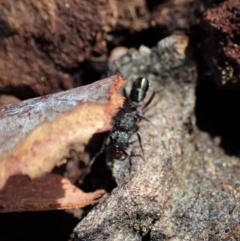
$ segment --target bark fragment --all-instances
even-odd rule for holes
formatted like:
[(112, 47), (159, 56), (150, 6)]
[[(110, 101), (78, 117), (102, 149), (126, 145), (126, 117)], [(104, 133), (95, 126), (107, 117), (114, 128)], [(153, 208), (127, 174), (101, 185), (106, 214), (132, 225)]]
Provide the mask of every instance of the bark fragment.
[(68, 209), (74, 209), (86, 206), (92, 203), (96, 199), (100, 197), (104, 194), (104, 190), (98, 190), (94, 192), (90, 193), (85, 193), (75, 186), (67, 179), (55, 174), (46, 174), (37, 179), (31, 180), (26, 176), (14, 176), (9, 179), (4, 189), (0, 191), (0, 207), (1, 211), (5, 212), (22, 211), (41, 211), (45, 210)]
[[(36, 111), (37, 106), (39, 107), (38, 111), (38, 115), (42, 115), (42, 123), (35, 114), (30, 121), (34, 122), (34, 126), (27, 127), (21, 140), (17, 134), (16, 136), (18, 144), (1, 156), (0, 163), (1, 174), (0, 175), (0, 187), (2, 187), (10, 176), (20, 174), (27, 175), (32, 178), (36, 178), (45, 173), (51, 171), (53, 167), (62, 163), (70, 154), (72, 150), (80, 153), (84, 152), (86, 146), (93, 134), (106, 131), (110, 129), (110, 122), (116, 111), (123, 103), (123, 98), (116, 93), (124, 83), (121, 77), (117, 76), (103, 80), (99, 83), (93, 84), (82, 89), (68, 91), (74, 95), (67, 98), (68, 92), (55, 94), (44, 99), (44, 97), (23, 102), (18, 105), (2, 106), (2, 122), (6, 124), (0, 127), (7, 133), (13, 134), (10, 128), (6, 129), (8, 123), (21, 127), (17, 121), (22, 122), (28, 120), (31, 113)], [(73, 101), (68, 104), (61, 103), (61, 99), (58, 107), (62, 114), (56, 112), (55, 115), (60, 115), (51, 120), (44, 120), (47, 115), (47, 110), (55, 107), (46, 104), (59, 101), (58, 96)], [(97, 92), (95, 96), (96, 102), (90, 101), (83, 101), (88, 99), (87, 95), (93, 95)], [(12, 121), (15, 117), (16, 123)], [(2, 138), (2, 142), (7, 139)], [(71, 110), (65, 111), (69, 108)]]
[(33, 129), (38, 125), (45, 120), (51, 121), (57, 117), (61, 114), (70, 110), (84, 102), (91, 101), (100, 103), (104, 103), (108, 101), (110, 97), (110, 92), (111, 86), (117, 91), (118, 86), (115, 86), (114, 83), (119, 77), (113, 76), (108, 78), (87, 86), (85, 86), (58, 93), (24, 101), (14, 104), (10, 105), (0, 106), (0, 117), (1, 121), (0, 130), (2, 134), (0, 137), (0, 155), (12, 148), (22, 139)]

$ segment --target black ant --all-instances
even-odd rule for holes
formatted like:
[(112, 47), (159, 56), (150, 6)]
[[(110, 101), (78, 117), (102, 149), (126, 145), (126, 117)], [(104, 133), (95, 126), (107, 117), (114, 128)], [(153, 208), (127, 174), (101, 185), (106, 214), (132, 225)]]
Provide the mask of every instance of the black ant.
[[(140, 135), (137, 131), (138, 129), (137, 122), (143, 119), (148, 121), (148, 119), (143, 116), (137, 109), (142, 103), (146, 96), (147, 92), (149, 88), (149, 80), (143, 77), (139, 77), (134, 81), (131, 89), (130, 96), (126, 99), (128, 104), (128, 110), (123, 109), (122, 113), (116, 120), (112, 130), (109, 135), (109, 141), (106, 147), (107, 152), (108, 156), (112, 159), (121, 159), (123, 156), (128, 157), (126, 150), (129, 145), (129, 141), (131, 137), (132, 133), (137, 132), (137, 135), (143, 155), (144, 159), (144, 154)], [(151, 102), (155, 95), (155, 91), (144, 106), (142, 110), (148, 106)]]
[[(104, 146), (101, 149), (93, 158), (90, 163), (90, 167), (97, 157), (105, 150), (107, 151), (107, 155), (109, 160), (120, 160), (123, 156), (128, 158), (129, 154), (126, 151), (129, 145), (129, 141), (133, 133), (137, 131), (137, 135), (143, 155), (144, 159), (144, 153), (142, 145), (141, 138), (138, 132), (137, 122), (143, 119), (149, 121), (149, 120), (142, 115), (137, 109), (142, 103), (146, 96), (147, 92), (149, 88), (149, 80), (143, 77), (138, 77), (133, 83), (129, 98), (124, 90), (124, 93), (126, 97), (127, 107), (123, 108), (120, 114), (115, 118), (115, 122), (111, 131), (108, 137), (108, 143), (104, 142)], [(150, 104), (153, 99), (155, 95), (156, 91), (155, 90), (142, 109), (143, 110)]]

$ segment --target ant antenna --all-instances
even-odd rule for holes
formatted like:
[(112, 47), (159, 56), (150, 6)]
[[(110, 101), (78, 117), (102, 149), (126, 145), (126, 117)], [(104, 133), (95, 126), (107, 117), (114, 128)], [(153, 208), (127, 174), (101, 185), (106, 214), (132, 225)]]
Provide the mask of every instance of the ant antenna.
[(154, 91), (151, 95), (148, 101), (146, 102), (142, 108), (143, 112), (146, 108), (147, 107), (148, 107), (150, 103), (151, 103), (155, 96), (157, 92), (157, 90), (154, 90)]

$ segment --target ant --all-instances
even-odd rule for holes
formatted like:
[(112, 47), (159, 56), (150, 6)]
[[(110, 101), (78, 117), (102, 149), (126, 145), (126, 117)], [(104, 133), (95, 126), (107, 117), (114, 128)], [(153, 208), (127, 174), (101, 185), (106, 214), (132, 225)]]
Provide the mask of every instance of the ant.
[[(145, 159), (140, 135), (139, 136), (137, 122), (143, 119), (149, 121), (149, 120), (142, 115), (137, 109), (142, 103), (146, 96), (147, 92), (149, 88), (149, 80), (143, 77), (138, 77), (133, 83), (131, 91), (130, 96), (126, 99), (128, 104), (128, 110), (122, 109), (123, 113), (118, 117), (109, 135), (109, 141), (106, 145), (107, 154), (110, 156), (111, 160), (116, 159), (120, 160), (123, 156), (128, 158), (129, 154), (125, 151), (129, 145), (129, 141), (131, 137), (132, 133), (137, 132), (138, 139), (143, 155), (143, 159)], [(154, 97), (156, 92), (153, 93), (142, 109), (143, 110), (150, 104)], [(126, 96), (126, 91), (125, 94)]]

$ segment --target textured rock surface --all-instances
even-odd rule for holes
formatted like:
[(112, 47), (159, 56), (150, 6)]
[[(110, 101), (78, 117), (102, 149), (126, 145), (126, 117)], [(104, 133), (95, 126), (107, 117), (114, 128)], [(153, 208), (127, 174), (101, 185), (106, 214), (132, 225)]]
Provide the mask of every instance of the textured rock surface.
[[(78, 225), (74, 231), (77, 240), (144, 240), (166, 240), (231, 240), (230, 237), (239, 238), (239, 223), (240, 219), (239, 212), (239, 184), (238, 177), (240, 173), (239, 159), (226, 156), (217, 148), (206, 134), (199, 133), (195, 125), (195, 118), (194, 114), (195, 98), (196, 71), (194, 63), (185, 54), (188, 42), (186, 37), (174, 35), (159, 42), (158, 46), (150, 50), (135, 51), (123, 57), (116, 63), (117, 69), (130, 79), (135, 78), (136, 73), (146, 75), (151, 81), (151, 90), (158, 89), (158, 93), (156, 97), (147, 109), (146, 116), (150, 119), (151, 123), (143, 121), (139, 124), (146, 161), (139, 157), (131, 157), (131, 165), (115, 163), (113, 169), (117, 168), (119, 176), (119, 186), (104, 200), (91, 211)], [(138, 141), (135, 141), (132, 148), (135, 154), (141, 154)], [(115, 69), (111, 65), (111, 70)]]
[[(74, 86), (74, 82), (73, 73), (75, 68), (78, 68), (83, 61), (94, 54), (99, 56), (104, 55), (106, 51), (103, 39), (98, 37), (102, 31), (104, 22), (100, 10), (102, 6), (106, 5), (105, 1), (83, 1), (79, 5), (79, 1), (71, 0), (66, 2), (48, 1), (28, 1), (14, 2), (14, 6), (10, 1), (5, 1), (0, 4), (1, 20), (1, 33), (0, 60), (2, 64), (0, 66), (0, 87), (2, 91), (11, 92), (21, 97), (26, 98), (55, 92), (61, 90), (68, 89)], [(75, 81), (79, 80), (76, 75)]]
[(197, 22), (199, 15), (204, 9), (204, 5), (203, 1), (194, 0), (178, 1), (172, 0), (168, 0), (170, 1), (164, 1), (157, 6), (158, 7), (153, 7), (152, 18), (153, 24), (159, 27), (165, 28), (168, 32), (177, 31), (188, 31), (193, 24)]
[(239, 79), (240, 75), (240, 48), (239, 44), (240, 34), (240, 6), (238, 0), (229, 0), (224, 2), (216, 7), (208, 10), (204, 15), (201, 23), (201, 27), (203, 30), (203, 39), (202, 50), (204, 54), (204, 63), (208, 66), (210, 71), (212, 74), (214, 79), (219, 86), (233, 86), (239, 89), (240, 85)]

